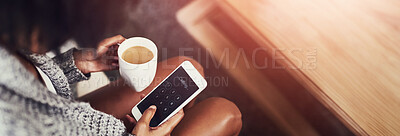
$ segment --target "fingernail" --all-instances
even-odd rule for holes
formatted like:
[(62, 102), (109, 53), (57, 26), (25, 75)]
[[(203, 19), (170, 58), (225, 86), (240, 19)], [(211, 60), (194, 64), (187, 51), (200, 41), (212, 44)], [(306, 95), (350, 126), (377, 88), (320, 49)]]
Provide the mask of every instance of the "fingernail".
[(148, 108), (154, 110), (156, 109), (156, 106), (154, 105), (152, 105)]

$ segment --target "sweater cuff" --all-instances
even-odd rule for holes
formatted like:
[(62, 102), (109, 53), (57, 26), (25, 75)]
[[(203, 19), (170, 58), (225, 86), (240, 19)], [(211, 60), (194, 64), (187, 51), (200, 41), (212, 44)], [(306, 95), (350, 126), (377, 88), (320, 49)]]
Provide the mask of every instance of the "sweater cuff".
[(53, 58), (53, 59), (59, 66), (63, 71), (68, 80), (69, 83), (71, 84), (84, 80), (88, 80), (90, 77), (90, 73), (86, 74), (84, 74), (79, 70), (75, 64), (74, 58), (72, 53), (78, 49), (73, 48), (61, 54)]
[(137, 136), (130, 133), (126, 132), (121, 136)]

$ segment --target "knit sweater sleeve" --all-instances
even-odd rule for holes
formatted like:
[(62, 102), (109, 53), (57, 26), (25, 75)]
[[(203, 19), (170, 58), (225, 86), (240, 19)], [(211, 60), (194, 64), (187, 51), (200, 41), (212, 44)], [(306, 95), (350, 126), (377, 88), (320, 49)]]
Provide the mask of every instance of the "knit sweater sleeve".
[(53, 58), (53, 61), (61, 68), (68, 80), (68, 83), (71, 84), (75, 83), (80, 81), (89, 79), (90, 75), (90, 73), (88, 74), (84, 74), (79, 70), (75, 64), (74, 58), (72, 53), (78, 49), (73, 48), (69, 50)]

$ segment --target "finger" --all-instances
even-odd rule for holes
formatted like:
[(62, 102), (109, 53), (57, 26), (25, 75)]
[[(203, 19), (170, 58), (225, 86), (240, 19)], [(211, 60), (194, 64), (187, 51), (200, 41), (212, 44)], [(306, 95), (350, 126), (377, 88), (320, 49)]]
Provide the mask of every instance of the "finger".
[(126, 39), (123, 36), (119, 35), (112, 37), (104, 39), (104, 40), (100, 42), (98, 47), (97, 54), (105, 54), (103, 53), (107, 52), (108, 48), (111, 46), (116, 45), (123, 42)]
[(118, 57), (118, 52), (117, 54), (118, 50), (117, 52), (118, 48), (118, 45), (114, 45), (110, 46), (106, 52), (106, 55), (109, 56)]
[(165, 134), (170, 134), (172, 131), (178, 124), (182, 119), (184, 115), (183, 109), (181, 109), (181, 110), (168, 120), (158, 127), (157, 131), (165, 132), (163, 133), (168, 132)]
[(156, 111), (156, 107), (157, 106), (153, 105), (151, 106), (144, 112), (142, 116), (138, 121), (138, 126), (139, 124), (142, 125), (146, 125), (144, 126), (149, 127), (150, 122), (154, 115)]
[(119, 57), (115, 55), (114, 57), (113, 55), (113, 59), (118, 61)]
[(133, 117), (133, 114), (131, 113), (127, 114), (131, 117)]
[(119, 67), (118, 63), (112, 63), (108, 70), (117, 70)]
[(97, 64), (92, 67), (93, 68), (92, 71), (93, 72), (106, 71), (115, 70), (119, 68), (119, 67), (118, 63), (112, 63), (110, 64)]
[(118, 65), (119, 60), (118, 62), (118, 58), (112, 57), (110, 57), (110, 58), (106, 60), (101, 60), (106, 62), (105, 63), (105, 64), (110, 65), (113, 63), (117, 63)]
[(112, 63), (111, 66), (112, 64), (113, 68), (115, 68), (119, 66), (118, 63)]
[(131, 123), (136, 123), (136, 120), (132, 117), (130, 115), (126, 115), (125, 118)]
[(140, 97), (140, 99), (143, 99), (145, 96), (145, 94), (141, 94)]
[[(117, 52), (119, 45), (113, 45), (109, 47), (109, 51), (110, 55), (114, 56), (118, 56)], [(118, 42), (117, 44), (119, 44)]]
[(133, 121), (129, 118), (131, 118), (133, 117), (126, 117), (130, 115), (128, 115), (123, 118), (121, 118), (121, 119), (125, 126), (128, 132), (131, 132), (133, 129), (136, 123), (133, 118), (133, 120)]

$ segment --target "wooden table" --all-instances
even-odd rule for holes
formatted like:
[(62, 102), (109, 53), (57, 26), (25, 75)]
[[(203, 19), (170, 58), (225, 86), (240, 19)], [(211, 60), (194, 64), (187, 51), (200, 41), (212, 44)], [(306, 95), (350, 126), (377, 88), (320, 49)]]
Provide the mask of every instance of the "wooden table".
[[(266, 113), (274, 117), (276, 122), (290, 134), (295, 135), (319, 135), (295, 109), (290, 102), (280, 93), (278, 88), (269, 82), (269, 77), (263, 74), (263, 68), (253, 64), (259, 64), (263, 62), (262, 56), (272, 56), (272, 64), (269, 68), (283, 69), (289, 73), (325, 106), (353, 132), (358, 135), (400, 135), (400, 1), (396, 0), (336, 0), (332, 1), (312, 0), (305, 1), (291, 0), (197, 0), (181, 10), (177, 15), (179, 21), (195, 39), (205, 47), (224, 66), (258, 103)], [(242, 53), (245, 59), (234, 59)], [(261, 51), (267, 51), (259, 56), (253, 54)], [(276, 88), (264, 90), (267, 88)]]

